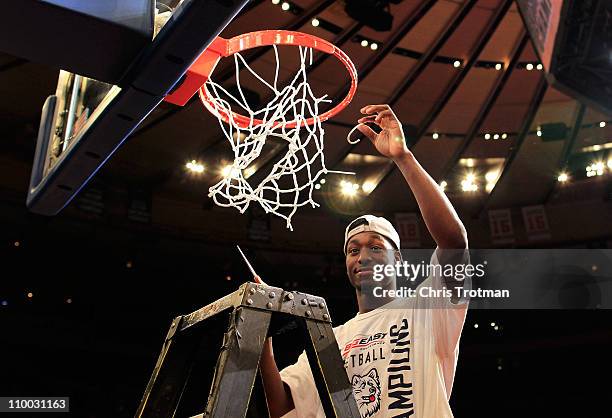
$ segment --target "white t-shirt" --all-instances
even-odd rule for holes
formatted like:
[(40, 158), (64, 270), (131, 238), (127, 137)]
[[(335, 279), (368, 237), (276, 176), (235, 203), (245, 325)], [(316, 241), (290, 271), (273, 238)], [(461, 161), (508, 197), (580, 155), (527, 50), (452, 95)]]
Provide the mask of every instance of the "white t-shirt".
[[(363, 314), (359, 314), (344, 324), (333, 329), (355, 397), (362, 418), (374, 417), (379, 418), (406, 417), (417, 418), (453, 418), (449, 402), (458, 356), (459, 341), (467, 310), (468, 304), (464, 301), (454, 306), (450, 300), (417, 296), (416, 298), (397, 298), (382, 307)], [(294, 410), (284, 417), (313, 418), (325, 417), (305, 351), (295, 363), (281, 371), (281, 378), (290, 388), (295, 406)], [(443, 288), (442, 277), (430, 276), (419, 287)], [(435, 251), (430, 264), (438, 264)]]

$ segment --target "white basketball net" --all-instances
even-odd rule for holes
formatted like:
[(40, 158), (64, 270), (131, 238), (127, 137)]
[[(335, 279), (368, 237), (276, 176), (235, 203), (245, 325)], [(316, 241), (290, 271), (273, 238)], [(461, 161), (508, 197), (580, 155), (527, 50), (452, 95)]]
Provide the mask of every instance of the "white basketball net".
[[(226, 124), (219, 118), (220, 125), (233, 150), (234, 160), (232, 165), (226, 169), (226, 176), (209, 189), (209, 195), (218, 206), (233, 207), (244, 213), (252, 202), (258, 202), (267, 213), (271, 213), (285, 219), (288, 227), (292, 231), (291, 219), (298, 207), (310, 205), (314, 208), (320, 206), (312, 198), (314, 185), (327, 173), (355, 174), (327, 170), (324, 159), (324, 133), (319, 116), (319, 104), (331, 102), (326, 96), (316, 97), (307, 81), (306, 61), (312, 64), (312, 48), (299, 47), (300, 59), (300, 69), (289, 83), (280, 90), (277, 85), (279, 72), (279, 60), (277, 47), (273, 45), (276, 62), (276, 68), (273, 84), (268, 83), (253, 70), (239, 53), (235, 54), (236, 81), (240, 97), (235, 97), (220, 85), (209, 79), (206, 86), (216, 105), (230, 115), (230, 123)], [(285, 155), (275, 164), (265, 178), (257, 185), (250, 184), (243, 173), (259, 156), (268, 137), (275, 137), (286, 141), (288, 145)], [(267, 87), (274, 96), (262, 109), (254, 110), (249, 106), (242, 90), (239, 76), (241, 65)], [(249, 127), (241, 128), (234, 123), (231, 110), (250, 118)], [(304, 121), (310, 118), (315, 118), (315, 124), (307, 125)], [(294, 128), (287, 128), (286, 124), (293, 121), (298, 122)], [(221, 92), (232, 100), (226, 100), (220, 97)], [(261, 120), (262, 124), (254, 124), (255, 119)]]

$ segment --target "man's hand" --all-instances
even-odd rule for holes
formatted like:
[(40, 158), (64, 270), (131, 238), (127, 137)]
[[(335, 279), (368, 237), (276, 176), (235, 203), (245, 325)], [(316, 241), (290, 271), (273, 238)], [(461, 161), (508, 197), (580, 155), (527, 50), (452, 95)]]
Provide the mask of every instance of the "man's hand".
[[(361, 108), (361, 114), (368, 115), (357, 120), (359, 124), (357, 128), (360, 132), (370, 139), (378, 151), (383, 155), (393, 160), (396, 160), (410, 153), (405, 143), (405, 139), (401, 123), (388, 104), (370, 105)], [(381, 128), (381, 133), (377, 133), (365, 124), (367, 123), (373, 123)]]

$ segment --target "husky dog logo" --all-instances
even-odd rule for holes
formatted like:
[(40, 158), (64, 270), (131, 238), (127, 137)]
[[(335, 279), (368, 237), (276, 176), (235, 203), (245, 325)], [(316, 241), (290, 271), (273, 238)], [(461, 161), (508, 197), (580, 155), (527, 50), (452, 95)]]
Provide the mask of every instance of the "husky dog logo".
[(376, 369), (372, 368), (366, 375), (362, 376), (355, 374), (351, 380), (354, 395), (362, 418), (372, 417), (380, 408), (381, 387), (378, 373)]

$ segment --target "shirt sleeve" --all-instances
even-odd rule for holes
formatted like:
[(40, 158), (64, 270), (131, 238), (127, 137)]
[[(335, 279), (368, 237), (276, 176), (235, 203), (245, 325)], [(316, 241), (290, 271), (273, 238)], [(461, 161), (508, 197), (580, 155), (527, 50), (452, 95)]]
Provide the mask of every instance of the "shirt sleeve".
[(295, 408), (282, 418), (324, 418), (325, 416), (320, 398), (319, 397), (306, 353), (302, 352), (296, 363), (283, 369), (280, 373), (282, 381), (290, 388)]

